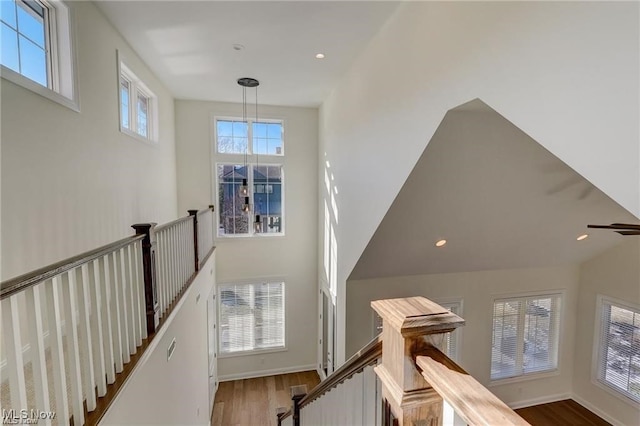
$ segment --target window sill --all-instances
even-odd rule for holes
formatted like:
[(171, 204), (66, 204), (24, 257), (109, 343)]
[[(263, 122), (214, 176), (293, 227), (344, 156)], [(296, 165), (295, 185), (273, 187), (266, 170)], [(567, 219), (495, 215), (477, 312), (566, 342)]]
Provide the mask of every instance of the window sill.
[(122, 127), (120, 127), (120, 132), (138, 141), (143, 143), (154, 147), (158, 146), (158, 142), (154, 140), (146, 138), (134, 132)]
[(288, 350), (286, 346), (284, 347), (273, 348), (267, 349), (261, 349), (244, 351), (240, 352), (224, 353), (219, 352), (219, 359), (229, 358), (242, 357), (254, 355), (260, 355), (274, 353), (285, 352)]
[(498, 379), (491, 379), (489, 385), (490, 387), (503, 385), (525, 381), (547, 378), (557, 376), (561, 373), (557, 367), (556, 369), (533, 373), (528, 373), (514, 377), (510, 377)]
[(217, 235), (218, 241), (225, 241), (244, 240), (257, 239), (255, 240), (262, 239), (279, 238), (283, 238), (286, 236), (285, 233), (262, 233), (260, 234), (250, 234), (245, 235), (239, 234), (234, 235), (220, 234)]
[(43, 97), (79, 113), (80, 111), (79, 98), (71, 99), (47, 87), (43, 86), (0, 64), (0, 73), (2, 78)]

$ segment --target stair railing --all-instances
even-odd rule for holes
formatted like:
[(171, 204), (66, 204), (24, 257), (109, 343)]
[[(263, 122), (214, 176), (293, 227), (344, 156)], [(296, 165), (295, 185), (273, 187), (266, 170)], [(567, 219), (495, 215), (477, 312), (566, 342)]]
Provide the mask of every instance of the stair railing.
[(441, 306), (423, 297), (372, 301), (371, 306), (383, 320), (382, 333), (304, 397), (293, 398), (293, 409), (278, 415), (278, 424), (286, 426), (313, 425), (412, 425), (525, 425), (529, 424), (471, 376), (435, 347), (434, 342), (440, 341), (443, 333), (447, 333), (464, 324), (464, 320)]

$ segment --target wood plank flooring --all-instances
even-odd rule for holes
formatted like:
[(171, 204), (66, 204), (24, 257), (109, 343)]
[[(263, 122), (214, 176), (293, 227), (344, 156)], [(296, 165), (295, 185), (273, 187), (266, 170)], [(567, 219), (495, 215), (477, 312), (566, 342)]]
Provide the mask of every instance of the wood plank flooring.
[(566, 400), (533, 406), (515, 410), (518, 414), (534, 426), (579, 426), (606, 426), (610, 424), (573, 400), (568, 399)]
[(213, 426), (277, 426), (276, 411), (278, 407), (291, 407), (290, 386), (307, 384), (308, 392), (320, 382), (318, 374), (314, 371), (303, 372), (232, 381), (220, 383), (216, 394), (211, 422)]
[[(220, 383), (216, 396), (211, 422), (211, 426), (277, 426), (276, 411), (278, 407), (291, 407), (290, 386), (306, 384), (309, 391), (320, 382), (318, 375), (314, 370), (305, 372), (225, 382)], [(611, 425), (573, 400), (566, 400), (514, 410), (533, 426), (609, 426)]]

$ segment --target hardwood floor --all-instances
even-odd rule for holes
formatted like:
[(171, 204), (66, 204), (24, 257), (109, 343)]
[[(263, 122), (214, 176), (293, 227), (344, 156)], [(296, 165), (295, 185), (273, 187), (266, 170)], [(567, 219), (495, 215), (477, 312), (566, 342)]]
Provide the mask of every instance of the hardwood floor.
[[(278, 407), (290, 407), (291, 403), (290, 390), (291, 386), (306, 384), (309, 391), (321, 381), (315, 371), (303, 372), (225, 382), (220, 383), (215, 399), (213, 414), (211, 420), (211, 426), (277, 426), (276, 411)], [(533, 426), (609, 426), (611, 425), (573, 400), (565, 400), (514, 410)]]
[(225, 382), (220, 383), (216, 394), (211, 422), (213, 426), (277, 426), (276, 411), (278, 407), (291, 407), (290, 386), (306, 384), (309, 391), (321, 381), (315, 371), (302, 372)]
[(538, 405), (515, 410), (518, 414), (534, 426), (565, 426), (605, 426), (610, 424), (571, 399), (551, 403)]

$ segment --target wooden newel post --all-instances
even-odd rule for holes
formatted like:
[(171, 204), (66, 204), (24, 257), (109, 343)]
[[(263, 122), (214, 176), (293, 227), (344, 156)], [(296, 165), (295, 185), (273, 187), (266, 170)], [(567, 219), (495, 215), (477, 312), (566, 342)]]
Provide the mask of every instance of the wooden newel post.
[(198, 256), (198, 210), (192, 210), (188, 210), (189, 215), (193, 216), (193, 231), (194, 251), (195, 267), (195, 271), (199, 271), (199, 264), (200, 262)]
[(157, 223), (148, 223), (146, 224), (136, 224), (131, 227), (135, 229), (137, 235), (145, 235), (142, 241), (142, 252), (145, 298), (147, 325), (147, 331), (149, 335), (154, 333), (159, 324), (159, 307), (157, 299), (155, 257), (156, 242), (154, 229)]
[(383, 341), (382, 363), (374, 369), (381, 381), (383, 398), (388, 402), (391, 413), (399, 426), (415, 426), (419, 425), (434, 426), (442, 424), (443, 400), (417, 370), (414, 357), (430, 344), (430, 335), (449, 332), (464, 324), (464, 320), (441, 306), (423, 297), (380, 300), (371, 302), (371, 306), (383, 320), (382, 343)]

